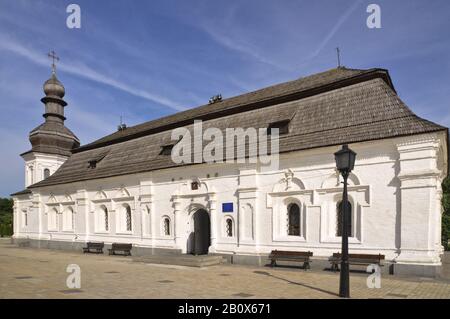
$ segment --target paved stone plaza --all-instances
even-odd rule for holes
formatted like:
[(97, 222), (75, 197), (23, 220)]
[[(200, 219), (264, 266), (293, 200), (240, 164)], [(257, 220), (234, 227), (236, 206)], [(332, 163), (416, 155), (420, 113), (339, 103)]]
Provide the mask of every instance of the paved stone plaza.
[[(213, 266), (206, 268), (196, 268), (177, 266), (152, 265), (134, 262), (128, 257), (87, 254), (72, 252), (27, 248), (19, 248), (10, 244), (9, 239), (0, 239), (0, 298), (250, 298), (337, 298), (339, 274), (326, 271), (305, 271), (297, 269), (254, 267), (230, 265)], [(450, 298), (450, 282), (421, 278), (402, 278), (383, 275), (380, 289), (369, 289), (366, 285), (367, 274), (351, 273), (351, 294), (353, 298)], [(78, 264), (81, 269), (81, 289), (72, 290), (67, 288), (66, 281), (68, 274), (65, 268), (70, 264)]]

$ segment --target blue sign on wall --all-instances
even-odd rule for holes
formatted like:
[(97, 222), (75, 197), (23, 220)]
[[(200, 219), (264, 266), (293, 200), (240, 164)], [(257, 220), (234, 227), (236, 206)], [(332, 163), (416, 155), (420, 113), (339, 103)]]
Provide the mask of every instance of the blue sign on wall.
[(222, 203), (222, 212), (233, 212), (233, 203)]

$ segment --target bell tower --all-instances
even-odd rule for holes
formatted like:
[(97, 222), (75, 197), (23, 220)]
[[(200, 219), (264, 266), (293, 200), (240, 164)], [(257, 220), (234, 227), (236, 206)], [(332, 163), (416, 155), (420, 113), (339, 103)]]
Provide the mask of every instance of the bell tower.
[(27, 187), (48, 177), (56, 171), (67, 159), (71, 154), (72, 149), (79, 147), (80, 143), (78, 138), (64, 125), (65, 118), (64, 113), (64, 108), (68, 105), (63, 99), (65, 93), (65, 89), (61, 82), (57, 79), (55, 61), (59, 59), (53, 51), (48, 56), (53, 59), (52, 66), (52, 73), (50, 77), (44, 84), (43, 88), (45, 95), (40, 101), (45, 105), (44, 122), (29, 133), (29, 138), (32, 148), (21, 155), (25, 162), (25, 186)]

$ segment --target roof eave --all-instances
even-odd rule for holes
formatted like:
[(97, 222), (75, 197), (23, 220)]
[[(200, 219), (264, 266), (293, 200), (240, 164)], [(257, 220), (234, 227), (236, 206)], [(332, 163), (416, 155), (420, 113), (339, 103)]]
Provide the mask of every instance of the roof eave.
[[(322, 145), (280, 152), (280, 154), (285, 154), (289, 153), (309, 150), (329, 147), (341, 145), (346, 144), (351, 144), (360, 143), (383, 140), (384, 139), (390, 139), (402, 137), (407, 136), (411, 136), (430, 133), (437, 132), (445, 131), (448, 137), (448, 128), (444, 127), (436, 127), (435, 129), (424, 132), (411, 133), (405, 134), (400, 134), (393, 136), (382, 138), (371, 138), (359, 140), (355, 140), (346, 142), (338, 143), (330, 143)], [(48, 180), (44, 180), (37, 183), (29, 186), (28, 189), (34, 188), (51, 186), (67, 184), (86, 181), (91, 179), (89, 178), (83, 178), (81, 179), (75, 180), (68, 182), (53, 182), (48, 183)], [(152, 169), (147, 169), (145, 170), (132, 172), (131, 174), (137, 174), (153, 171), (160, 170), (165, 170), (172, 169), (176, 167), (183, 167), (188, 166), (206, 164), (204, 163), (192, 163), (179, 166), (174, 166)], [(94, 178), (97, 179), (102, 179), (120, 176), (127, 175), (131, 173), (122, 173), (101, 177)], [(449, 141), (447, 137), (447, 144), (448, 146)], [(447, 153), (448, 153), (449, 149), (447, 145)]]
[(32, 193), (32, 191), (31, 190), (27, 188), (27, 189), (14, 193), (10, 194), (11, 197), (24, 195), (28, 195)]

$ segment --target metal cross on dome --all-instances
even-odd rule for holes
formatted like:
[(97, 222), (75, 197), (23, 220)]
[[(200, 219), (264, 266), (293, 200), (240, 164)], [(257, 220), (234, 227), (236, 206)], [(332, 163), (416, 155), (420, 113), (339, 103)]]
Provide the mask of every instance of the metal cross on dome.
[(57, 61), (59, 61), (59, 58), (53, 50), (49, 53), (48, 52), (48, 57), (52, 59), (52, 73), (55, 73), (56, 71), (55, 59)]

